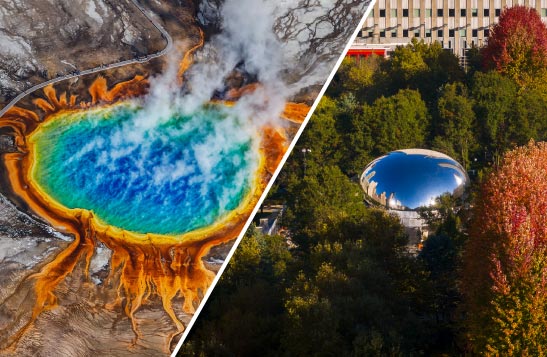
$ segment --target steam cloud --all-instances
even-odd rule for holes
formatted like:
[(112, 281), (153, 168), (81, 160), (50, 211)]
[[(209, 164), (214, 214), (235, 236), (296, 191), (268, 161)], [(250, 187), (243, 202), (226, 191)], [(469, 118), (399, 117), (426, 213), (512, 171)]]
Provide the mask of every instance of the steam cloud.
[(252, 93), (241, 98), (236, 105), (236, 111), (242, 116), (260, 125), (267, 121), (278, 117), (282, 111), (286, 100), (285, 96), (288, 90), (281, 78), (283, 48), (273, 31), (273, 16), (274, 8), (271, 2), (251, 0), (227, 0), (222, 7), (222, 32), (203, 48), (202, 54), (208, 55), (208, 61), (200, 62), (193, 66), (188, 76), (192, 93), (182, 99), (183, 107), (191, 111), (196, 107), (209, 100), (215, 91), (223, 88), (225, 79), (239, 63), (243, 63), (245, 71), (255, 75), (262, 86)]
[(160, 75), (152, 78), (148, 95), (135, 105), (140, 108), (133, 119), (126, 122), (119, 132), (118, 140), (112, 140), (115, 149), (119, 149), (116, 144), (133, 146), (162, 135), (158, 127), (171, 119), (174, 114), (190, 115), (211, 99), (215, 91), (222, 91), (225, 86), (225, 80), (241, 63), (246, 72), (256, 77), (260, 85), (254, 92), (245, 95), (228, 111), (227, 120), (231, 125), (224, 125), (229, 134), (217, 139), (224, 140), (230, 135), (241, 136), (256, 136), (256, 130), (268, 122), (285, 125), (278, 119), (284, 108), (288, 89), (282, 79), (283, 47), (273, 31), (275, 6), (272, 1), (258, 0), (226, 0), (221, 9), (221, 33), (213, 37), (198, 53), (198, 60), (185, 75), (187, 92), (182, 93), (177, 77), (181, 53), (172, 53), (168, 61), (168, 68)]
[[(274, 11), (274, 3), (262, 0), (226, 0), (221, 9), (221, 32), (212, 38), (198, 53), (196, 62), (185, 75), (187, 92), (182, 92), (177, 77), (181, 53), (171, 54), (166, 71), (151, 80), (149, 94), (142, 100), (135, 104), (139, 109), (134, 117), (125, 123), (116, 135), (109, 140), (111, 145), (111, 159), (118, 160), (117, 153), (126, 153), (143, 146), (143, 142), (150, 142), (157, 139), (166, 140), (166, 135), (158, 128), (178, 114), (191, 115), (211, 99), (215, 92), (224, 90), (226, 78), (239, 66), (243, 65), (243, 70), (256, 77), (260, 85), (256, 90), (240, 98), (234, 106), (226, 109), (227, 113), (223, 123), (211, 135), (210, 145), (192, 148), (199, 153), (208, 152), (200, 155), (198, 164), (202, 171), (205, 185), (216, 181), (208, 173), (228, 141), (237, 138), (257, 137), (256, 131), (267, 122), (283, 125), (279, 118), (284, 108), (288, 90), (281, 77), (283, 58), (283, 48), (273, 31)], [(170, 179), (173, 172), (181, 172), (172, 166), (181, 168), (183, 163), (167, 163), (154, 169), (156, 181)], [(258, 140), (253, 140), (255, 148), (251, 151), (258, 155)], [(193, 121), (189, 125), (199, 130), (200, 124)], [(258, 157), (250, 158), (253, 162), (258, 162)], [(237, 176), (241, 184), (244, 178)], [(141, 155), (142, 160), (146, 160), (146, 155)], [(141, 162), (136, 167), (143, 167)]]
[[(160, 75), (152, 78), (148, 95), (129, 104), (131, 115), (105, 137), (97, 136), (74, 154), (74, 159), (88, 158), (101, 174), (91, 178), (97, 187), (109, 176), (115, 175), (129, 159), (131, 169), (124, 172), (123, 185), (115, 185), (132, 193), (132, 186), (143, 177), (150, 176), (149, 186), (140, 191), (143, 195), (152, 194), (161, 187), (175, 187), (181, 180), (200, 181), (202, 197), (217, 191), (214, 200), (219, 206), (210, 209), (223, 211), (249, 181), (249, 172), (257, 172), (259, 160), (259, 136), (257, 132), (265, 124), (284, 125), (279, 118), (285, 106), (288, 89), (282, 78), (283, 64), (283, 47), (273, 31), (275, 10), (273, 2), (250, 0), (226, 0), (221, 10), (222, 20), (221, 32), (210, 40), (198, 53), (196, 62), (185, 75), (186, 82), (182, 91), (177, 76), (181, 54), (172, 54), (166, 70)], [(197, 115), (203, 105), (209, 102), (215, 93), (224, 91), (226, 78), (237, 68), (255, 77), (260, 84), (257, 89), (244, 95), (231, 107), (218, 106), (223, 112), (222, 121), (210, 128), (210, 122)], [(189, 141), (186, 147), (176, 147), (179, 153), (155, 163), (155, 167), (150, 167), (155, 143), (167, 143), (175, 137), (183, 136), (187, 134), (203, 138), (203, 142)], [(216, 167), (221, 160), (227, 160), (226, 155), (230, 156), (229, 160), (235, 160), (230, 167), (241, 167), (239, 160), (245, 160), (248, 169), (234, 174), (231, 182), (223, 182), (221, 191), (215, 190), (222, 181), (223, 173)], [(248, 142), (252, 147), (244, 157), (229, 155), (229, 148)], [(187, 118), (177, 129), (164, 126), (175, 118)], [(124, 194), (122, 199), (108, 204), (118, 205), (135, 199)], [(188, 152), (193, 152), (192, 159), (188, 159)], [(93, 113), (89, 113), (92, 122)]]

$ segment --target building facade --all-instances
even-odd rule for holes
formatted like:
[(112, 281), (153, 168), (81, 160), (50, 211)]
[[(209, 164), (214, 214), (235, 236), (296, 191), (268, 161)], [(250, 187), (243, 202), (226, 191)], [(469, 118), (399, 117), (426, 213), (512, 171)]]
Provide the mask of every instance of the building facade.
[(452, 50), (456, 55), (461, 56), (465, 54), (465, 50), (473, 45), (482, 46), (489, 35), (490, 27), (497, 22), (501, 11), (506, 7), (521, 5), (535, 8), (546, 23), (547, 19), (547, 0), (376, 0), (373, 10), (367, 19), (355, 43), (353, 48), (384, 49), (387, 53), (398, 45), (404, 45), (410, 42), (413, 37), (417, 37), (428, 42), (439, 41), (444, 48)]

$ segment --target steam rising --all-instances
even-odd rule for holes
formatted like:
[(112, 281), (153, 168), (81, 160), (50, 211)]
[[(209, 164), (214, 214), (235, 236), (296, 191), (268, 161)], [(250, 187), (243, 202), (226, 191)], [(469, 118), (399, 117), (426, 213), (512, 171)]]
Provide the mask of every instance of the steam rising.
[(215, 91), (223, 88), (225, 79), (241, 62), (245, 71), (255, 76), (262, 86), (252, 93), (243, 97), (236, 105), (237, 112), (244, 118), (251, 119), (256, 123), (260, 124), (278, 117), (282, 111), (286, 100), (285, 95), (288, 91), (281, 78), (281, 69), (283, 48), (273, 31), (273, 16), (274, 8), (271, 2), (251, 0), (227, 0), (222, 9), (222, 32), (203, 48), (202, 57), (207, 56), (207, 60), (199, 62), (193, 66), (188, 75), (190, 82), (191, 94), (182, 101), (185, 107), (191, 109), (209, 100)]
[(240, 68), (251, 75), (255, 76), (260, 85), (255, 91), (242, 97), (233, 107), (233, 114), (245, 122), (244, 126), (255, 130), (269, 121), (276, 121), (284, 108), (288, 89), (281, 78), (283, 48), (273, 31), (273, 4), (264, 1), (248, 0), (227, 0), (222, 7), (222, 32), (211, 39), (199, 52), (197, 61), (186, 74), (185, 93), (181, 92), (176, 77), (178, 61), (171, 59), (168, 70), (151, 81), (150, 93), (145, 99), (143, 112), (137, 123), (138, 128), (149, 128), (169, 118), (173, 112), (189, 115), (211, 100), (215, 92), (222, 92), (225, 88), (225, 80), (236, 68)]
[[(171, 58), (165, 73), (152, 79), (148, 96), (108, 109), (91, 110), (75, 121), (69, 116), (64, 119), (66, 131), (44, 130), (35, 138), (37, 143), (63, 149), (39, 155), (37, 167), (41, 168), (40, 178), (66, 207), (91, 209), (103, 219), (118, 227), (140, 232), (148, 232), (152, 229), (159, 233), (179, 232), (213, 223), (216, 217), (222, 217), (235, 208), (249, 189), (254, 176), (258, 173), (260, 158), (260, 131), (265, 124), (283, 125), (278, 119), (285, 106), (285, 95), (288, 91), (281, 78), (282, 48), (272, 29), (272, 5), (248, 0), (228, 0), (222, 8), (223, 20), (221, 33), (202, 49), (201, 58), (186, 75), (183, 89), (177, 76), (179, 60)], [(227, 77), (237, 68), (253, 76), (259, 84), (254, 91), (243, 96), (232, 106), (210, 104), (213, 94), (225, 91)], [(135, 221), (134, 216), (153, 208), (148, 216)], [(55, 127), (64, 121), (59, 119), (44, 125)], [(78, 145), (78, 140), (84, 140), (85, 145)]]
[[(120, 155), (145, 141), (166, 140), (166, 135), (160, 127), (174, 117), (180, 115), (190, 116), (210, 101), (216, 91), (224, 91), (226, 78), (239, 66), (246, 72), (256, 77), (260, 85), (254, 92), (244, 95), (232, 108), (227, 108), (226, 118), (222, 128), (223, 132), (215, 136), (213, 145), (209, 145), (206, 149), (214, 152), (225, 141), (235, 136), (246, 137), (256, 136), (256, 131), (268, 122), (274, 123), (278, 126), (285, 124), (278, 120), (286, 101), (284, 94), (289, 92), (281, 78), (282, 46), (273, 31), (273, 5), (265, 1), (247, 0), (227, 0), (222, 7), (222, 31), (208, 42), (200, 51), (197, 61), (185, 75), (185, 91), (181, 90), (177, 74), (181, 54), (171, 54), (166, 71), (151, 80), (149, 95), (133, 103), (137, 114), (126, 122), (111, 138), (110, 143), (113, 147), (112, 153), (120, 152)], [(209, 155), (200, 155), (202, 162), (197, 163), (205, 168), (211, 165)], [(169, 173), (157, 168), (157, 177), (169, 177)], [(189, 47), (180, 44), (174, 47)], [(195, 130), (199, 130), (198, 122)]]

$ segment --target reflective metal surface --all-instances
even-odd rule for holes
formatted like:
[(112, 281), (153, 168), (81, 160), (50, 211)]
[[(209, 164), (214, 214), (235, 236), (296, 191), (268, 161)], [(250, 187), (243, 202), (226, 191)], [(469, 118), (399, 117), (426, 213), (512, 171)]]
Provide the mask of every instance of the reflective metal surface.
[(465, 188), (469, 181), (467, 174), (463, 168), (458, 162), (446, 155), (435, 151), (420, 149), (408, 149), (395, 151), (376, 159), (367, 165), (361, 177), (360, 183), (365, 192), (367, 200), (390, 209), (399, 210), (414, 210), (421, 207), (434, 205), (437, 198), (447, 193), (456, 198), (462, 196)]

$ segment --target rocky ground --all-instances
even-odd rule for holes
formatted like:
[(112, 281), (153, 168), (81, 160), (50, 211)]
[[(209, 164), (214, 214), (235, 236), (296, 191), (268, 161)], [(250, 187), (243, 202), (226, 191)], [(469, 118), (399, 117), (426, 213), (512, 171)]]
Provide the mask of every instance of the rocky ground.
[[(281, 73), (285, 82), (289, 85), (291, 101), (304, 101), (313, 102), (322, 86), (352, 34), (356, 28), (370, 1), (354, 0), (299, 0), (297, 1), (271, 1), (271, 11), (273, 19), (273, 29), (282, 46), (282, 56)], [(208, 33), (212, 35), (220, 30), (218, 26), (221, 21), (221, 7), (224, 1), (218, 0), (208, 0), (200, 2), (198, 10), (198, 18)]]
[(73, 0), (69, 2), (61, 0), (9, 0), (0, 2), (0, 87), (0, 109), (21, 92), (34, 85), (66, 74), (120, 61), (159, 51), (165, 46), (165, 41), (158, 30), (138, 9), (131, 0), (110, 1), (106, 0)]

